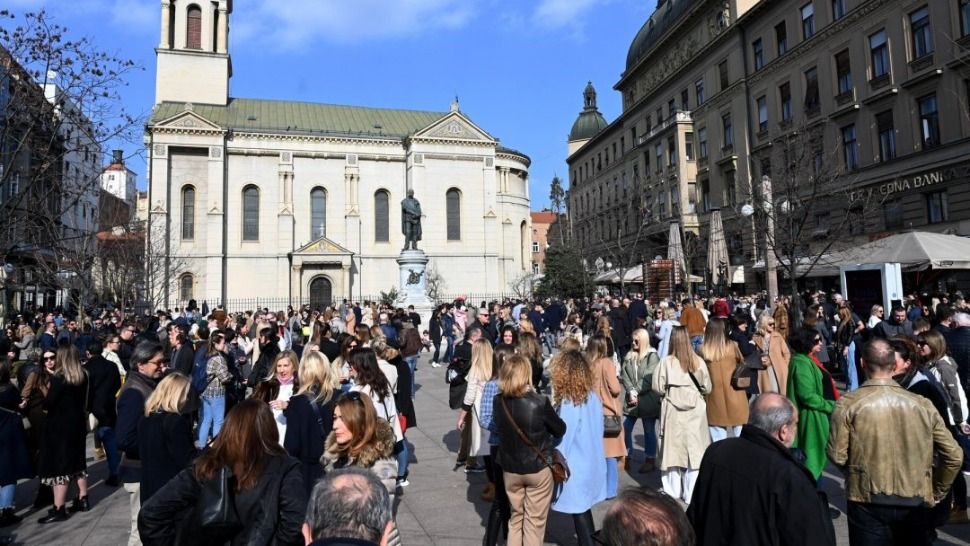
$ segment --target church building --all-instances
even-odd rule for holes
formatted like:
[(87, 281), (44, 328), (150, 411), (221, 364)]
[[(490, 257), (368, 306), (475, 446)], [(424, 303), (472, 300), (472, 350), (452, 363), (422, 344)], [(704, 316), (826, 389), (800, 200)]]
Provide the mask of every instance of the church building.
[(398, 257), (404, 245), (400, 204), (410, 189), (421, 204), (423, 237), (417, 247), (426, 252), (432, 268), (443, 277), (446, 293), (500, 294), (529, 269), (531, 235), (527, 156), (500, 143), (452, 103), (449, 110), (437, 112), (230, 97), (232, 66), (228, 47), (232, 1), (161, 0), (161, 38), (157, 50), (156, 94), (153, 114), (146, 128), (149, 182), (149, 236), (157, 264), (149, 267), (152, 283), (163, 288), (160, 304), (176, 307), (191, 299), (213, 303), (256, 298), (271, 298), (315, 305), (376, 295), (398, 285)]

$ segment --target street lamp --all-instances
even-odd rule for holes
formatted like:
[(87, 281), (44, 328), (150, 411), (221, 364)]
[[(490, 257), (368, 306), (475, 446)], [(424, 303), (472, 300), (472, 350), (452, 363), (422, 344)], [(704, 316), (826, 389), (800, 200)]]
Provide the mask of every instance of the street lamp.
[[(756, 205), (764, 212), (766, 220), (765, 245), (765, 266), (768, 295), (768, 306), (772, 305), (778, 295), (778, 289), (776, 272), (777, 264), (774, 249), (773, 238), (775, 233), (774, 228), (772, 190), (772, 185), (770, 177), (766, 175), (761, 177), (761, 197), (759, 201), (753, 204), (742, 205), (741, 212), (744, 217), (752, 217), (756, 211)], [(782, 213), (787, 215), (792, 205), (786, 200), (778, 206)]]

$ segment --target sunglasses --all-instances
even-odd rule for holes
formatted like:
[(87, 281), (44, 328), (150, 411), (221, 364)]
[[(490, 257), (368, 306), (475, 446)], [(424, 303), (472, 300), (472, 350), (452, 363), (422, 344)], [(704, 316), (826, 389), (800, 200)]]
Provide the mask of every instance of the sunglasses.
[(52, 361), (56, 360), (56, 355), (53, 355), (49, 356), (44, 356), (44, 361)]
[(360, 391), (348, 391), (341, 396), (341, 399), (345, 399), (356, 402), (360, 402), (363, 399)]
[(822, 342), (821, 338), (815, 338), (813, 342), (817, 344)]
[(925, 346), (927, 345), (927, 341), (923, 339), (921, 339), (916, 341), (919, 346)]

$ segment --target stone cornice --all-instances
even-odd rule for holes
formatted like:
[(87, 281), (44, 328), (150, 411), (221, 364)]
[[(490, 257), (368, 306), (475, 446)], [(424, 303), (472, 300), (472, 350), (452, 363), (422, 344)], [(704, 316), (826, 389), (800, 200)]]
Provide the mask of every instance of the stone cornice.
[(243, 140), (257, 140), (262, 139), (295, 142), (313, 142), (346, 143), (391, 146), (402, 147), (402, 139), (382, 138), (371, 138), (328, 136), (320, 136), (308, 134), (286, 134), (263, 132), (233, 131), (233, 138)]
[(204, 128), (194, 127), (152, 126), (147, 129), (154, 135), (183, 135), (206, 136), (224, 136), (228, 131), (224, 129)]
[(442, 144), (480, 147), (489, 147), (493, 148), (497, 146), (496, 141), (460, 139), (455, 139), (432, 137), (423, 137), (414, 137), (409, 140), (413, 147), (413, 144)]

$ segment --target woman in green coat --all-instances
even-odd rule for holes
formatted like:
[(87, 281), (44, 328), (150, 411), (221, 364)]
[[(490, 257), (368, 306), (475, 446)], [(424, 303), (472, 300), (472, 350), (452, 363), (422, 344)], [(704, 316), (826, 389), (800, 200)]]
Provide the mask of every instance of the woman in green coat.
[(660, 359), (655, 349), (650, 345), (647, 330), (637, 329), (632, 334), (632, 347), (625, 357), (622, 367), (620, 382), (626, 394), (624, 408), (624, 436), (627, 452), (625, 468), (629, 470), (629, 461), (633, 451), (632, 433), (638, 419), (642, 420), (644, 431), (644, 445), (645, 459), (638, 471), (643, 474), (656, 469), (657, 436), (656, 431), (656, 422), (660, 413), (660, 396), (652, 390), (652, 378)]
[(790, 361), (787, 394), (798, 410), (798, 431), (792, 447), (801, 449), (805, 455), (805, 465), (817, 481), (826, 463), (826, 448), (829, 436), (830, 418), (835, 402), (824, 397), (823, 383), (824, 375), (810, 357), (822, 347), (820, 336), (816, 330), (803, 327), (793, 331), (788, 341), (793, 354)]

